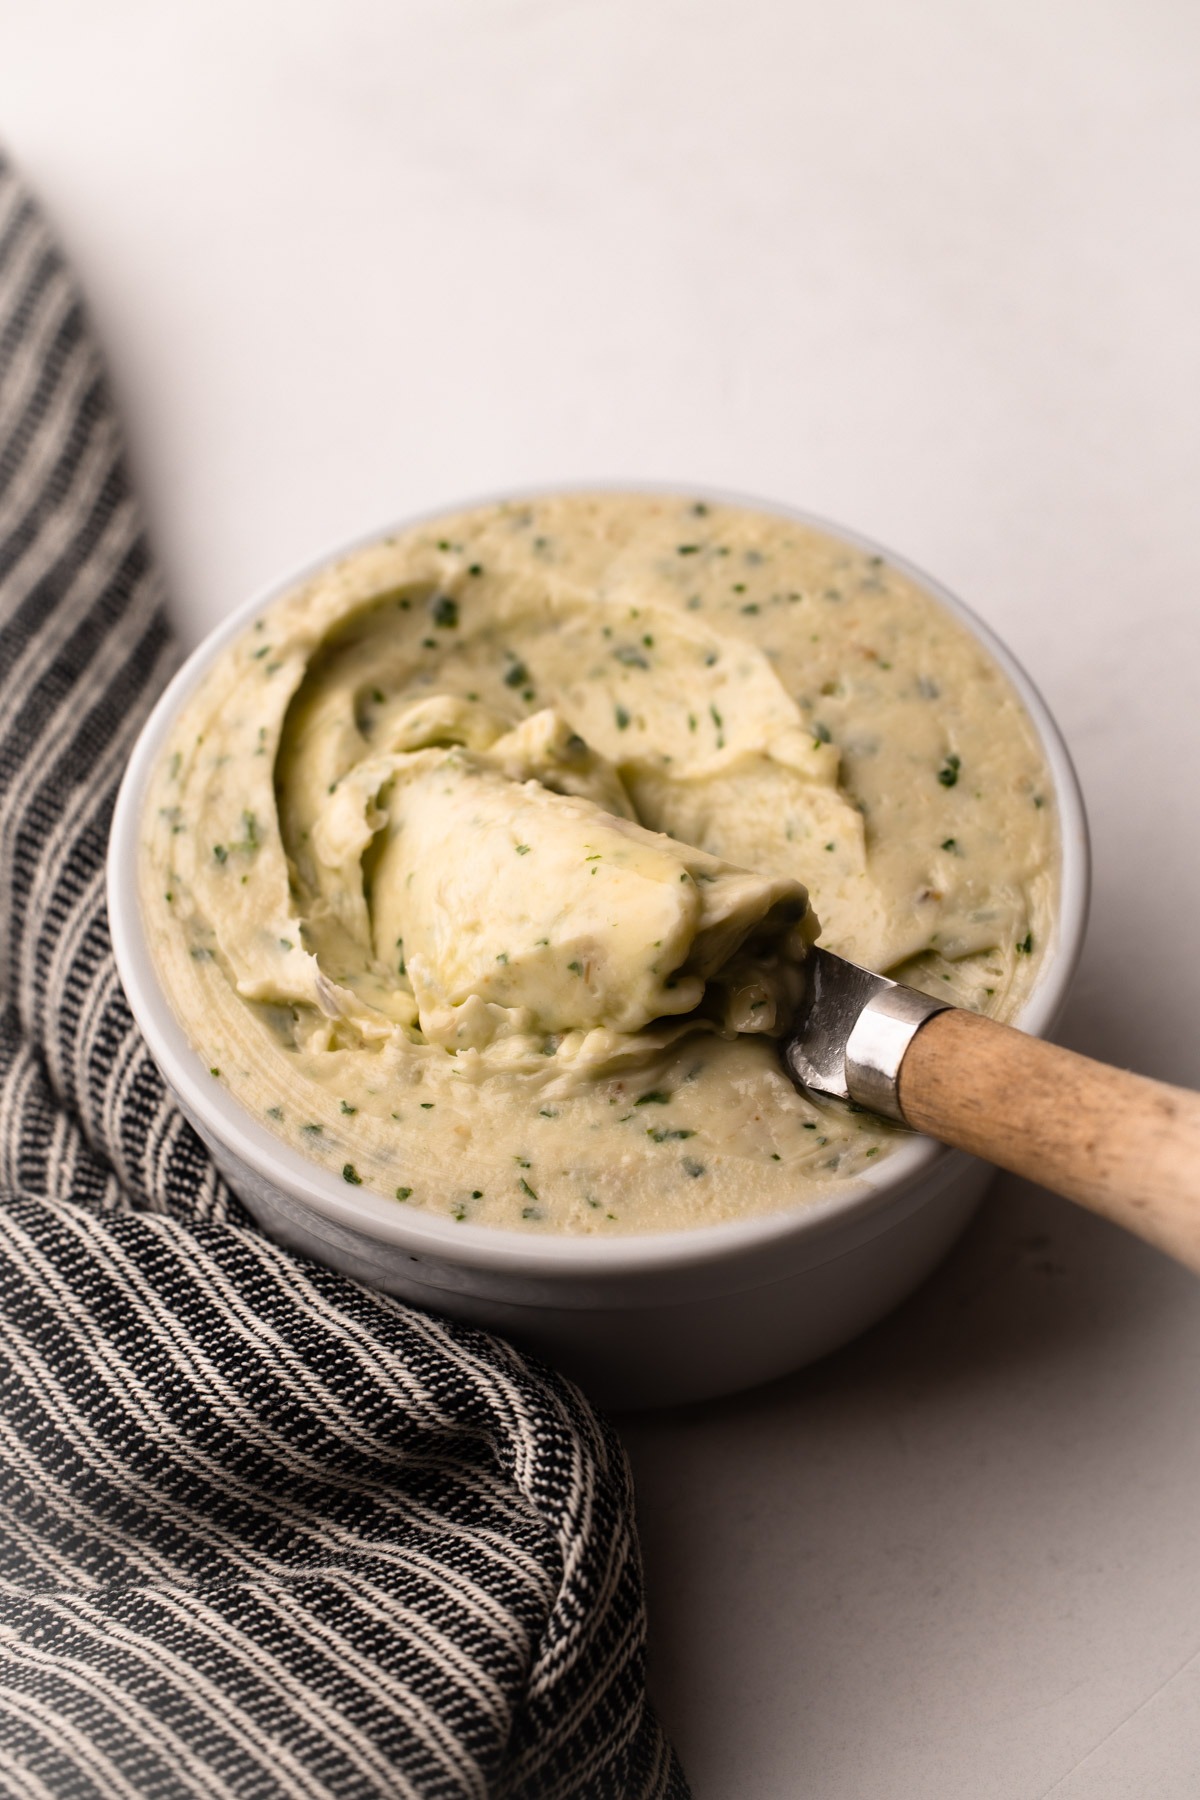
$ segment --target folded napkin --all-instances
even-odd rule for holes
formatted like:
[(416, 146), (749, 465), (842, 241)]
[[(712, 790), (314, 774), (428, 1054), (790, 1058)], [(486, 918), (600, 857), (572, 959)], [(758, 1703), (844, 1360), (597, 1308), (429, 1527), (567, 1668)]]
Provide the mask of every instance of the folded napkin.
[(104, 905), (103, 864), (114, 792), (133, 738), (176, 659), (97, 358), (75, 290), (41, 218), (12, 170), (0, 160), (0, 1520), (0, 1791), (32, 1800), (370, 1796), (686, 1797), (684, 1780), (645, 1697), (644, 1602), (628, 1469), (619, 1442), (569, 1383), (485, 1334), (434, 1319), (280, 1250), (258, 1233), (169, 1098), (133, 1024), (113, 967)]

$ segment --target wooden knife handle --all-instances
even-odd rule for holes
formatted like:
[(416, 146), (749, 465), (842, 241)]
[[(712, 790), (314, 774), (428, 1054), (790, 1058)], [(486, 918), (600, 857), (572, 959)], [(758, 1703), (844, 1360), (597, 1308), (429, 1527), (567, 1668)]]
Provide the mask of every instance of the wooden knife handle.
[(1200, 1095), (1110, 1067), (960, 1009), (934, 1015), (916, 1032), (900, 1066), (898, 1088), (901, 1111), (913, 1127), (1056, 1191), (1119, 1224), (1200, 1273)]

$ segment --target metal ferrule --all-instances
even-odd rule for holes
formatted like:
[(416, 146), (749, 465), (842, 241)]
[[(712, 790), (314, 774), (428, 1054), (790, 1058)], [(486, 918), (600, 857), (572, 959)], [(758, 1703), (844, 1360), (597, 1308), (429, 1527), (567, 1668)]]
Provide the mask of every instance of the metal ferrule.
[(805, 990), (783, 1049), (784, 1064), (797, 1084), (814, 1095), (862, 1107), (904, 1125), (898, 1094), (898, 1075), (905, 1054), (918, 1029), (931, 1017), (949, 1005), (844, 960), (818, 946), (813, 948), (805, 962)]
[(846, 1042), (845, 1062), (848, 1093), (855, 1103), (902, 1124), (906, 1123), (900, 1107), (898, 1083), (900, 1068), (906, 1052), (918, 1030), (931, 1016), (948, 1009), (947, 1004), (910, 988), (896, 984), (873, 997), (861, 1011)]

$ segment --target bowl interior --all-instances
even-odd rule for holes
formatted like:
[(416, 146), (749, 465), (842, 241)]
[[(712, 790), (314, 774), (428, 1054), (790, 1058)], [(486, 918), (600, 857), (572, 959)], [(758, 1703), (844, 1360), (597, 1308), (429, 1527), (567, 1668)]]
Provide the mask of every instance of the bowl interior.
[[(814, 1241), (855, 1215), (866, 1216), (885, 1207), (950, 1152), (928, 1139), (912, 1136), (843, 1191), (801, 1208), (685, 1230), (598, 1238), (540, 1235), (456, 1222), (400, 1208), (386, 1196), (348, 1187), (270, 1132), (221, 1085), (205, 1080), (203, 1067), (158, 982), (142, 929), (136, 876), (140, 822), (147, 784), (178, 710), (222, 652), (265, 607), (330, 562), (420, 520), (406, 520), (329, 552), (236, 609), (192, 654), (160, 698), (135, 747), (118, 796), (108, 859), (109, 912), (115, 956), (132, 1010), (169, 1084), (201, 1127), (259, 1175), (324, 1216), (416, 1254), (442, 1255), (461, 1265), (528, 1273), (641, 1270), (699, 1265), (802, 1233)], [(867, 538), (797, 510), (739, 495), (687, 487), (688, 495), (787, 517), (879, 556), (924, 588), (972, 632), (1006, 673), (1034, 722), (1052, 777), (1061, 831), (1060, 903), (1053, 936), (1035, 987), (1015, 1022), (1034, 1035), (1050, 1031), (1066, 998), (1082, 947), (1089, 897), (1089, 856), (1085, 815), (1075, 771), (1054, 721), (1032, 682), (1004, 645), (960, 601), (920, 570)], [(474, 504), (520, 501), (574, 490), (562, 488), (491, 497)], [(612, 489), (675, 495), (683, 489), (622, 483)]]

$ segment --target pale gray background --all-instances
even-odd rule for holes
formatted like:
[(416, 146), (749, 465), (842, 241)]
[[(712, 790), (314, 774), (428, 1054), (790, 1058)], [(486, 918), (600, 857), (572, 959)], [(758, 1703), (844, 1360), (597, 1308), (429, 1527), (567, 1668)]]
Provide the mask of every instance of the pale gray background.
[[(937, 573), (1001, 631), (1045, 691), (1076, 755), (1095, 830), (1096, 894), (1091, 936), (1064, 1038), (1151, 1074), (1200, 1085), (1196, 778), (1200, 749), (1200, 11), (1191, 0), (556, 0), (0, 0), (0, 131), (44, 198), (83, 275), (104, 340), (180, 628), (191, 642), (250, 591), (341, 538), (418, 509), (537, 480), (632, 476), (724, 485), (792, 502), (862, 529)], [(1003, 1180), (959, 1252), (900, 1315), (828, 1364), (733, 1403), (625, 1424), (637, 1476), (653, 1619), (653, 1687), (701, 1800), (1194, 1800), (1200, 1792), (1200, 1294), (1189, 1276), (1035, 1190)]]

